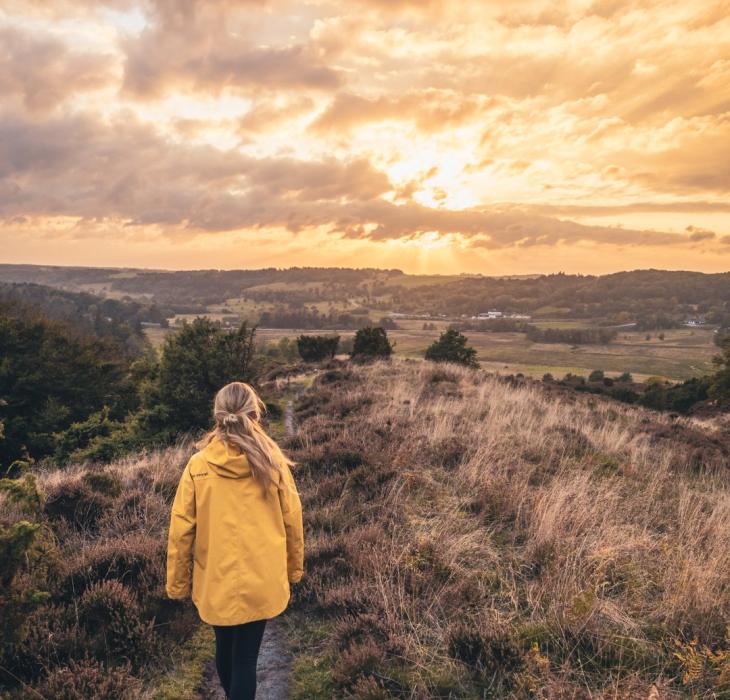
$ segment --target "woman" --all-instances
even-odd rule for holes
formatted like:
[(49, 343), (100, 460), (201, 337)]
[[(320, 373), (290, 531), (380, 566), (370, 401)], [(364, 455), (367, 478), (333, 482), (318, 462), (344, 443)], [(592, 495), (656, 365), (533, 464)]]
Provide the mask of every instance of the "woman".
[(202, 620), (214, 627), (216, 642), (216, 666), (221, 683), (229, 700), (254, 699), (256, 688), (256, 663), (266, 621), (284, 611), (290, 598), (290, 584), (301, 580), (303, 573), (303, 536), (301, 502), (290, 469), (294, 464), (265, 432), (259, 421), (265, 406), (252, 387), (242, 382), (232, 382), (219, 391), (214, 400), (215, 427), (195, 446), (199, 449), (190, 459), (181, 476), (172, 508), (168, 543), (166, 592), (171, 599), (184, 599), (190, 594)]

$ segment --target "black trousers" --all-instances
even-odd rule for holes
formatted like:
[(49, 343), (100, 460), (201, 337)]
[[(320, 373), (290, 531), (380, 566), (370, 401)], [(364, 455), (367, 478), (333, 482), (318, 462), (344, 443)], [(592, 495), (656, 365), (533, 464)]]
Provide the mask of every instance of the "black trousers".
[(216, 640), (216, 666), (219, 678), (227, 697), (231, 700), (254, 700), (256, 692), (256, 668), (259, 651), (267, 619), (230, 626), (213, 626)]

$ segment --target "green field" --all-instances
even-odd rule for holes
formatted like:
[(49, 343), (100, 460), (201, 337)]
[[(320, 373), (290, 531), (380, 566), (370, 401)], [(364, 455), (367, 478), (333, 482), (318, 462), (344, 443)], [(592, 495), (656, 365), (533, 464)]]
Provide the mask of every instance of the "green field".
[[(586, 374), (595, 369), (617, 374), (628, 371), (637, 379), (658, 375), (673, 380), (682, 380), (712, 371), (712, 357), (718, 354), (718, 348), (712, 343), (712, 330), (687, 328), (664, 331), (664, 339), (660, 340), (655, 332), (650, 333), (650, 339), (646, 340), (646, 332), (623, 332), (610, 344), (573, 346), (566, 344), (533, 343), (520, 333), (466, 332), (469, 342), (477, 351), (477, 357), (484, 368), (502, 373), (522, 373), (539, 378), (548, 371), (558, 378), (567, 373)], [(396, 354), (403, 357), (420, 358), (428, 346), (448, 324), (444, 321), (434, 322), (438, 330), (422, 331), (423, 320), (399, 320), (400, 329), (389, 332)], [(284, 337), (294, 338), (301, 333), (337, 333), (344, 338), (354, 335), (353, 331), (320, 331), (289, 329), (258, 329), (257, 334), (261, 341), (276, 341)], [(161, 329), (147, 329), (147, 334), (153, 344), (159, 346), (168, 331)]]

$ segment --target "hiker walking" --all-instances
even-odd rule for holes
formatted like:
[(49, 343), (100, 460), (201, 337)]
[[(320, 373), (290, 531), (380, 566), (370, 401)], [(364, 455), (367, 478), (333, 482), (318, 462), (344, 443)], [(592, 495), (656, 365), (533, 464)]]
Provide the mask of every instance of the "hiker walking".
[(256, 664), (266, 621), (284, 611), (290, 599), (290, 584), (299, 582), (303, 575), (303, 532), (301, 503), (290, 468), (294, 465), (262, 427), (260, 421), (265, 405), (251, 385), (234, 381), (217, 392), (214, 403), (215, 427), (196, 444), (198, 451), (191, 457), (180, 478), (172, 508), (168, 541), (166, 593), (172, 599), (182, 599), (191, 596), (202, 621), (213, 626), (216, 640), (216, 669), (227, 698), (231, 700), (252, 700), (256, 692)]

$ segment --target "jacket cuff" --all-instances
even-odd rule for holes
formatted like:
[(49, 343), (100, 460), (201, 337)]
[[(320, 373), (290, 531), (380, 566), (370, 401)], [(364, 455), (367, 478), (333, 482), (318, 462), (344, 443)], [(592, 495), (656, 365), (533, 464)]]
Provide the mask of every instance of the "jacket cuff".
[(183, 600), (189, 597), (190, 593), (189, 589), (178, 589), (172, 590), (168, 588), (166, 592), (168, 598), (174, 600)]
[(290, 583), (296, 583), (300, 582), (303, 576), (303, 571), (301, 570), (296, 570), (298, 571), (291, 572), (288, 577)]

